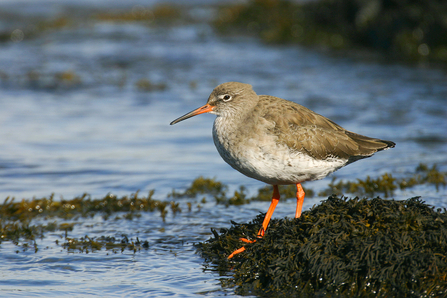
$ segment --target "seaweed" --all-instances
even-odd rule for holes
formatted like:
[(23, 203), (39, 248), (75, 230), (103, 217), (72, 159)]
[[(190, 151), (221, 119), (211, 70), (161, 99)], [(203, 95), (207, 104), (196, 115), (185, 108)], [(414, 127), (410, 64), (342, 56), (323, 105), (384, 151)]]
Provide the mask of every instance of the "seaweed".
[[(141, 212), (157, 212), (164, 221), (169, 213), (174, 216), (182, 211), (178, 199), (185, 198), (196, 198), (203, 196), (199, 203), (188, 201), (186, 205), (188, 212), (192, 212), (194, 206), (200, 211), (208, 196), (214, 197), (216, 203), (227, 206), (248, 204), (253, 201), (271, 201), (272, 187), (268, 186), (259, 188), (255, 196), (249, 198), (245, 186), (239, 186), (231, 196), (228, 191), (228, 186), (218, 181), (214, 178), (205, 178), (201, 176), (191, 182), (191, 185), (182, 192), (173, 191), (166, 197), (174, 199), (170, 201), (153, 200), (154, 190), (149, 191), (148, 196), (142, 196), (137, 192), (129, 196), (118, 197), (109, 193), (101, 199), (93, 199), (87, 194), (68, 200), (61, 198), (57, 201), (53, 195), (41, 198), (25, 199), (16, 202), (14, 198), (7, 198), (4, 203), (0, 205), (0, 244), (4, 241), (9, 241), (26, 250), (31, 249), (38, 250), (36, 239), (43, 238), (48, 231), (61, 231), (65, 233), (65, 238), (68, 239), (69, 233), (76, 227), (78, 218), (86, 218), (100, 215), (105, 220), (113, 219), (118, 220), (131, 220), (141, 217)], [(335, 182), (335, 177), (327, 189), (319, 193), (320, 197), (327, 193), (331, 194), (352, 193), (359, 195), (372, 195), (380, 193), (390, 197), (397, 188), (404, 189), (423, 184), (434, 186), (438, 190), (446, 185), (446, 173), (439, 171), (436, 165), (428, 166), (420, 163), (413, 173), (409, 173), (410, 176), (397, 179), (388, 173), (376, 178), (368, 177), (364, 180)], [(69, 243), (63, 247), (72, 251), (96, 251), (94, 238), (77, 239), (71, 238)], [(260, 225), (254, 222), (249, 230), (246, 225), (238, 225), (239, 233), (246, 238), (255, 238)], [(280, 194), (282, 199), (295, 198), (296, 189), (294, 185), (280, 186)], [(240, 244), (235, 237), (231, 243), (227, 243), (229, 250), (237, 249)], [(311, 197), (314, 190), (305, 188), (306, 196)], [(45, 224), (35, 223), (34, 219), (45, 219)], [(264, 219), (261, 215), (258, 223)], [(71, 222), (59, 222), (63, 219)]]
[(223, 284), (236, 285), (236, 293), (243, 295), (254, 294), (262, 296), (337, 297), (443, 297), (447, 295), (447, 218), (446, 209), (436, 209), (427, 205), (418, 197), (403, 201), (385, 200), (378, 197), (371, 200), (357, 198), (353, 199), (331, 196), (321, 204), (304, 213), (297, 219), (273, 219), (264, 237), (251, 244), (246, 244), (246, 251), (228, 261), (227, 256), (242, 245), (240, 237), (255, 237), (265, 215), (261, 214), (247, 224), (233, 223), (232, 228), (213, 231), (213, 237), (197, 245), (198, 250), (207, 263), (211, 263), (223, 274), (231, 270), (232, 274)]
[(341, 180), (337, 182), (337, 178), (333, 177), (332, 181), (325, 190), (319, 192), (318, 196), (328, 196), (332, 194), (336, 194), (340, 195), (344, 193), (348, 193), (361, 196), (366, 195), (373, 196), (377, 194), (383, 194), (386, 198), (391, 196), (397, 188), (401, 190), (424, 184), (433, 185), (439, 192), (440, 187), (444, 187), (447, 185), (446, 172), (439, 171), (435, 163), (430, 169), (426, 164), (420, 163), (415, 169), (414, 173), (410, 173), (409, 177), (405, 177), (398, 179), (393, 177), (391, 173), (386, 173), (379, 177), (374, 179), (369, 176), (365, 179), (357, 179), (357, 181), (346, 181)]
[(122, 235), (122, 239), (117, 239), (114, 237), (107, 237), (103, 236), (96, 238), (95, 237), (91, 238), (87, 236), (79, 238), (70, 238), (66, 237), (64, 243), (62, 243), (62, 247), (66, 249), (69, 252), (75, 252), (77, 251), (83, 253), (95, 252), (104, 248), (107, 250), (111, 250), (115, 253), (120, 252), (124, 252), (126, 249), (134, 252), (135, 253), (143, 249), (149, 249), (149, 245), (148, 241), (140, 241), (138, 237), (134, 240), (131, 238), (130, 240), (126, 235)]
[[(47, 231), (65, 231), (65, 241), (61, 246), (69, 251), (92, 252), (103, 248), (116, 250), (119, 246), (123, 252), (126, 248), (135, 252), (148, 247), (147, 241), (122, 240), (119, 245), (114, 245), (115, 240), (106, 237), (97, 239), (86, 236), (79, 239), (68, 237), (68, 232), (71, 232), (78, 223), (74, 222), (68, 222), (57, 223), (59, 219), (74, 221), (78, 218), (86, 218), (101, 215), (104, 220), (108, 220), (112, 214), (119, 212), (124, 214), (114, 217), (115, 221), (121, 219), (132, 220), (141, 216), (141, 212), (153, 212), (158, 211), (164, 222), (170, 206), (173, 216), (182, 211), (178, 202), (167, 202), (153, 199), (154, 190), (150, 190), (147, 197), (139, 196), (138, 192), (129, 196), (124, 196), (120, 198), (110, 194), (101, 199), (93, 199), (87, 194), (68, 200), (63, 199), (56, 201), (53, 195), (42, 198), (34, 198), (30, 200), (23, 200), (16, 202), (8, 197), (0, 207), (0, 244), (4, 241), (10, 241), (25, 251), (32, 247), (37, 251), (36, 239), (43, 238)], [(33, 219), (42, 218), (46, 220), (47, 224), (34, 224)], [(57, 220), (48, 222), (52, 217)], [(191, 211), (192, 206), (190, 204), (188, 210)]]
[[(205, 178), (201, 176), (194, 180), (188, 188), (183, 192), (178, 192), (174, 190), (168, 194), (168, 198), (195, 198), (199, 195), (208, 195), (213, 197), (217, 204), (222, 204), (227, 206), (232, 205), (241, 205), (250, 203), (252, 201), (270, 201), (272, 198), (273, 188), (271, 185), (267, 185), (258, 189), (257, 195), (250, 197), (247, 196), (245, 186), (240, 185), (238, 189), (234, 191), (233, 195), (228, 195), (228, 185), (219, 182), (214, 178)], [(283, 199), (296, 197), (296, 185), (286, 185), (280, 187), (280, 194)], [(307, 197), (314, 197), (314, 192), (312, 189), (304, 188)], [(204, 197), (201, 202), (206, 202), (206, 198)]]
[(379, 177), (374, 179), (369, 176), (364, 180), (358, 178), (356, 182), (348, 181), (347, 182), (341, 181), (335, 184), (336, 178), (335, 176), (331, 182), (328, 186), (329, 187), (318, 194), (321, 196), (326, 196), (332, 194), (336, 194), (349, 193), (357, 195), (368, 195), (373, 196), (374, 194), (381, 193), (387, 198), (392, 195), (394, 191), (397, 187), (395, 177), (394, 179), (390, 173), (386, 173)]
[(443, 63), (447, 63), (447, 28), (445, 24), (447, 9), (445, 2), (437, 0), (423, 1), (413, 1), (409, 0), (395, 1), (375, 0), (367, 1), (345, 0), (295, 1), (277, 0), (253, 0), (241, 3), (222, 5), (218, 14), (213, 23), (214, 29), (223, 34), (239, 34), (243, 33), (257, 36), (267, 43), (297, 43), (305, 45), (312, 45), (339, 50), (354, 49), (366, 49), (384, 56), (405, 61), (416, 62), (434, 61)]
[[(333, 194), (341, 195), (344, 194), (351, 194), (359, 196), (366, 196), (382, 195), (387, 198), (393, 195), (396, 189), (404, 189), (413, 187), (417, 185), (427, 184), (435, 186), (437, 191), (442, 187), (447, 186), (447, 172), (440, 172), (436, 164), (430, 167), (425, 164), (420, 163), (412, 173), (408, 173), (406, 177), (400, 178), (394, 178), (391, 173), (385, 173), (376, 178), (368, 176), (364, 179), (357, 179), (354, 181), (337, 180), (337, 177), (333, 177), (327, 188), (319, 192), (317, 196), (326, 197)], [(168, 198), (197, 198), (198, 195), (208, 195), (214, 197), (217, 204), (232, 205), (238, 205), (247, 204), (253, 201), (269, 201), (272, 199), (273, 187), (269, 185), (259, 188), (256, 195), (248, 197), (244, 186), (239, 186), (232, 196), (228, 196), (228, 186), (216, 180), (216, 178), (206, 178), (201, 176), (192, 181), (191, 185), (183, 192), (178, 192), (174, 189), (168, 196)], [(281, 199), (296, 198), (296, 185), (285, 185), (279, 187)], [(314, 190), (310, 188), (303, 188), (307, 198), (315, 196)], [(203, 202), (206, 201), (205, 196)]]
[(190, 187), (189, 187), (183, 192), (179, 193), (174, 190), (169, 194), (168, 193), (168, 198), (172, 197), (173, 198), (195, 198), (199, 195), (206, 194), (215, 196), (226, 195), (227, 190), (228, 186), (218, 181), (214, 178), (204, 178), (203, 176), (199, 176), (199, 177), (193, 180)]
[[(155, 190), (150, 190), (147, 197), (141, 197), (138, 192), (129, 196), (124, 196), (119, 198), (112, 194), (107, 194), (103, 199), (92, 199), (87, 193), (69, 200), (61, 198), (60, 201), (55, 201), (53, 193), (50, 197), (36, 198), (29, 200), (24, 199), (19, 202), (14, 202), (14, 198), (6, 198), (5, 202), (0, 205), (0, 212), (2, 219), (17, 220), (21, 221), (30, 220), (37, 216), (46, 218), (55, 217), (66, 219), (71, 219), (77, 217), (91, 217), (98, 213), (102, 213), (105, 218), (115, 212), (128, 212), (151, 211), (159, 210), (162, 216), (166, 207), (170, 203), (152, 199)], [(171, 205), (171, 207), (176, 213), (180, 211), (177, 205)]]

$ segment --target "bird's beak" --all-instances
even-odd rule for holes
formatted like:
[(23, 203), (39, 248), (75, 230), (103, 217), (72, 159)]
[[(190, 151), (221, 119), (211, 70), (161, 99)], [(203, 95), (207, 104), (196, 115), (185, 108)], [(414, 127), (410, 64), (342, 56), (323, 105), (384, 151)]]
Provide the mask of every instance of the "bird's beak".
[(173, 125), (179, 122), (187, 119), (200, 114), (212, 112), (214, 108), (215, 107), (208, 104), (205, 105), (186, 114), (176, 119), (169, 124), (172, 125)]

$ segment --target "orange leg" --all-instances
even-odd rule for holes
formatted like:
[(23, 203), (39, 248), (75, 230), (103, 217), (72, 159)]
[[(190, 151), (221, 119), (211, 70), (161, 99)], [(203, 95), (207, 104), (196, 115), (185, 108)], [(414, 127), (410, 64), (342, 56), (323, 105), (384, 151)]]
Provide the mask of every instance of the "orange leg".
[(230, 258), (234, 257), (234, 255), (238, 254), (244, 251), (245, 251), (245, 247), (242, 247), (236, 250), (231, 254), (228, 256), (228, 259), (232, 259)]
[(270, 220), (279, 201), (280, 197), (279, 190), (277, 185), (274, 185), (272, 201), (268, 210), (266, 214), (261, 228), (259, 231), (257, 236), (260, 237), (264, 236), (265, 231), (266, 231)]
[(298, 183), (297, 185), (296, 183), (297, 191), (297, 196), (296, 194), (297, 200), (297, 205), (296, 209), (295, 218), (299, 218), (301, 215), (305, 194), (305, 193), (300, 183)]
[[(257, 235), (260, 238), (262, 238), (268, 226), (269, 222), (278, 203), (280, 198), (279, 190), (277, 185), (272, 186), (274, 187), (272, 201), (263, 221), (262, 227), (260, 229)], [(228, 259), (230, 259), (235, 255), (244, 251), (245, 251), (245, 247), (241, 247), (243, 248), (238, 249), (228, 256)], [(252, 243), (257, 241), (255, 240), (249, 240), (244, 238), (240, 238), (240, 240), (247, 243)], [(304, 200), (304, 195), (303, 198)]]

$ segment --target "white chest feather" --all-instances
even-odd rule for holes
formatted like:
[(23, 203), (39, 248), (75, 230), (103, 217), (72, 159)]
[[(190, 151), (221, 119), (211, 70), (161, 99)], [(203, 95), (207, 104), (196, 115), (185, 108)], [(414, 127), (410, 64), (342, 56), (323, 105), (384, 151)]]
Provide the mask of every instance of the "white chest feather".
[(232, 167), (247, 176), (273, 185), (294, 184), (306, 181), (322, 179), (331, 173), (345, 165), (347, 161), (338, 159), (329, 159), (321, 160), (315, 159), (304, 153), (291, 149), (284, 145), (278, 143), (276, 137), (265, 133), (265, 131), (260, 132), (252, 131), (248, 133), (231, 126), (235, 124), (223, 121), (221, 117), (217, 117), (214, 123), (213, 130), (213, 140), (218, 151), (222, 158)]

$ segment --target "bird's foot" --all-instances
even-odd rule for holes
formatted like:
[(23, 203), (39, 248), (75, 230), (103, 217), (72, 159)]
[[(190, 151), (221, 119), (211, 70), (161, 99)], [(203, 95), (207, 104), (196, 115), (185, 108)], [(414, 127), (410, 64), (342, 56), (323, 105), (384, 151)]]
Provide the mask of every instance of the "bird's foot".
[[(236, 250), (228, 256), (228, 259), (230, 259), (235, 256), (235, 255), (240, 253), (244, 251), (245, 251), (245, 247), (242, 247)], [(253, 243), (257, 241), (255, 240), (251, 240), (244, 238), (239, 238), (239, 240), (244, 242), (247, 243)], [(257, 236), (260, 238), (262, 237)]]
[(228, 259), (230, 259), (235, 256), (235, 255), (240, 253), (244, 251), (245, 251), (245, 247), (242, 247), (236, 250), (228, 256)]
[[(233, 252), (233, 253), (228, 256), (228, 259), (231, 259), (235, 255), (240, 253), (244, 251), (245, 251), (245, 247), (241, 247)], [(258, 231), (257, 238), (259, 239), (263, 237), (265, 233), (265, 229), (264, 227), (260, 227), (262, 228)], [(256, 239), (252, 240), (250, 240), (246, 238), (239, 238), (239, 240), (244, 242), (247, 243), (255, 243), (256, 241)]]
[(244, 242), (247, 243), (253, 243), (257, 241), (255, 240), (251, 240), (244, 238), (239, 238), (239, 240)]

